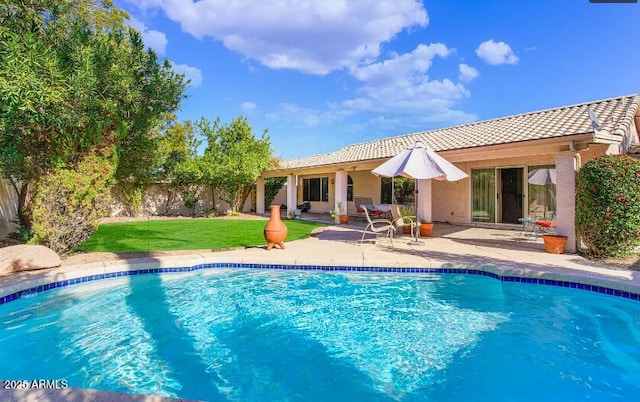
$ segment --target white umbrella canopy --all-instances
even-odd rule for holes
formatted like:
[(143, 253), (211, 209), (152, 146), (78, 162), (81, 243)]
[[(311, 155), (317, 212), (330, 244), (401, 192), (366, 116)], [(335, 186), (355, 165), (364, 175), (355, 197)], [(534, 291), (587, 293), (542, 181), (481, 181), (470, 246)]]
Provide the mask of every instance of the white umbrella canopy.
[[(431, 179), (445, 181), (456, 181), (468, 177), (468, 175), (458, 168), (440, 156), (433, 150), (424, 146), (419, 140), (414, 145), (408, 148), (371, 171), (373, 174), (386, 177), (394, 177), (398, 176), (416, 179)], [(416, 238), (415, 243), (418, 243), (419, 230), (416, 230)], [(418, 209), (417, 206), (417, 190), (416, 193), (416, 213)]]
[(468, 175), (440, 156), (434, 151), (418, 141), (412, 146), (385, 162), (373, 170), (372, 173), (379, 176), (390, 177), (394, 177), (398, 176), (416, 179), (429, 179), (455, 181), (468, 177)]
[(534, 169), (529, 172), (528, 177), (528, 183), (538, 185), (556, 184), (556, 169), (550, 168), (540, 168), (538, 169)]

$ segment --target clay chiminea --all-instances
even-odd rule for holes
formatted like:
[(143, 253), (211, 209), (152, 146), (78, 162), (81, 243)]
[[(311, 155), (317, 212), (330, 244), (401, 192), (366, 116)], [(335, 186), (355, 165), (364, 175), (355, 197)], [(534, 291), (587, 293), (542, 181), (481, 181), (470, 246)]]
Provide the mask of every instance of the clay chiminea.
[(281, 221), (280, 216), (280, 205), (271, 205), (271, 216), (269, 221), (264, 229), (264, 236), (267, 243), (267, 250), (272, 249), (274, 245), (278, 245), (281, 249), (285, 249), (284, 242), (288, 232), (286, 225)]

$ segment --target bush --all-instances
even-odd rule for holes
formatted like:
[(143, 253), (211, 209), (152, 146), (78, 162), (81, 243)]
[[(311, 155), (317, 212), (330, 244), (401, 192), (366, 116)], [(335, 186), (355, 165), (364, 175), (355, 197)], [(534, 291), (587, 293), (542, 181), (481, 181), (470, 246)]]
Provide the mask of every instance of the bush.
[(194, 214), (195, 212), (195, 208), (198, 202), (198, 191), (194, 189), (189, 189), (184, 191), (183, 190), (182, 197), (183, 203), (186, 208), (194, 210), (193, 211)]
[(62, 168), (43, 177), (39, 181), (33, 201), (32, 220), (32, 237), (29, 243), (42, 244), (61, 254), (68, 252), (89, 238), (98, 226), (98, 219), (106, 215), (111, 201), (111, 197), (108, 188), (115, 171), (113, 162), (108, 158), (93, 156), (89, 156), (79, 163), (75, 169)]
[(595, 257), (625, 257), (633, 254), (640, 243), (640, 160), (625, 155), (605, 156), (590, 161), (583, 166), (579, 172), (577, 179), (576, 198), (576, 229), (584, 244), (586, 254)]

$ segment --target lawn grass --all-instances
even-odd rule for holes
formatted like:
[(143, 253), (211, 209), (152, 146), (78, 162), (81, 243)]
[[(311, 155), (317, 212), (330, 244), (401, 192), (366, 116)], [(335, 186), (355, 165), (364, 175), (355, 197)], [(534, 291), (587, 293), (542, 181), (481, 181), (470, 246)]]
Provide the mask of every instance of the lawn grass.
[[(129, 252), (206, 249), (217, 250), (266, 245), (263, 235), (263, 230), (267, 222), (266, 220), (210, 219), (178, 219), (174, 220), (156, 220), (119, 223), (101, 224), (96, 232), (84, 243), (77, 248), (82, 251), (115, 252)], [(324, 225), (320, 223), (292, 220), (285, 220), (288, 231), (286, 241), (290, 241), (308, 237), (313, 229)]]

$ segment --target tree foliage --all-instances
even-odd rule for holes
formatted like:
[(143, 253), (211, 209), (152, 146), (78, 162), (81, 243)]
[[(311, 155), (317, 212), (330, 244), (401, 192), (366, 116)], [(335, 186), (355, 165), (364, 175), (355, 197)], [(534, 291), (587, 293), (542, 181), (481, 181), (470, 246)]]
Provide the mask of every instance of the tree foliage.
[(221, 196), (230, 206), (233, 211), (238, 211), (249, 193), (256, 180), (269, 164), (272, 158), (272, 152), (270, 140), (265, 129), (261, 137), (255, 138), (252, 127), (243, 115), (226, 124), (222, 124), (219, 118), (212, 122), (204, 118), (196, 124), (197, 132), (207, 140), (207, 145), (202, 158), (202, 178), (204, 183), (209, 185), (221, 191)]
[(85, 241), (96, 229), (98, 220), (108, 210), (111, 200), (108, 188), (114, 176), (114, 162), (107, 156), (91, 155), (82, 160), (73, 168), (61, 168), (47, 174), (38, 183), (33, 202), (33, 225), (31, 242), (45, 245), (59, 253), (67, 253)]
[(576, 199), (576, 228), (586, 248), (585, 252), (589, 255), (596, 257), (623, 257), (632, 254), (640, 243), (640, 160), (626, 155), (605, 156), (591, 160), (580, 169), (577, 179)]
[(169, 188), (165, 210), (168, 211), (169, 207), (177, 194), (181, 194), (184, 205), (195, 212), (195, 208), (197, 204), (202, 176), (200, 161), (197, 149), (202, 142), (196, 138), (192, 123), (188, 121), (181, 123), (173, 121), (166, 127), (160, 146), (163, 159), (160, 168), (156, 174), (156, 180), (168, 183)]
[(265, 203), (264, 207), (267, 208), (272, 202), (277, 194), (282, 188), (287, 181), (287, 177), (272, 177), (265, 179)]
[(123, 25), (127, 14), (117, 9), (107, 0), (25, 0), (0, 4), (0, 96), (0, 166), (3, 176), (10, 180), (19, 196), (19, 218), (22, 225), (31, 227), (29, 202), (34, 189), (40, 187), (40, 181), (59, 170), (77, 167), (89, 155), (110, 155), (115, 150), (118, 158), (109, 158), (116, 170), (115, 177), (127, 188), (137, 189), (149, 180), (157, 162), (155, 129), (165, 118), (165, 114), (176, 110), (183, 95), (186, 84), (183, 76), (173, 72), (168, 61), (160, 62), (152, 50), (145, 50), (140, 33)]

